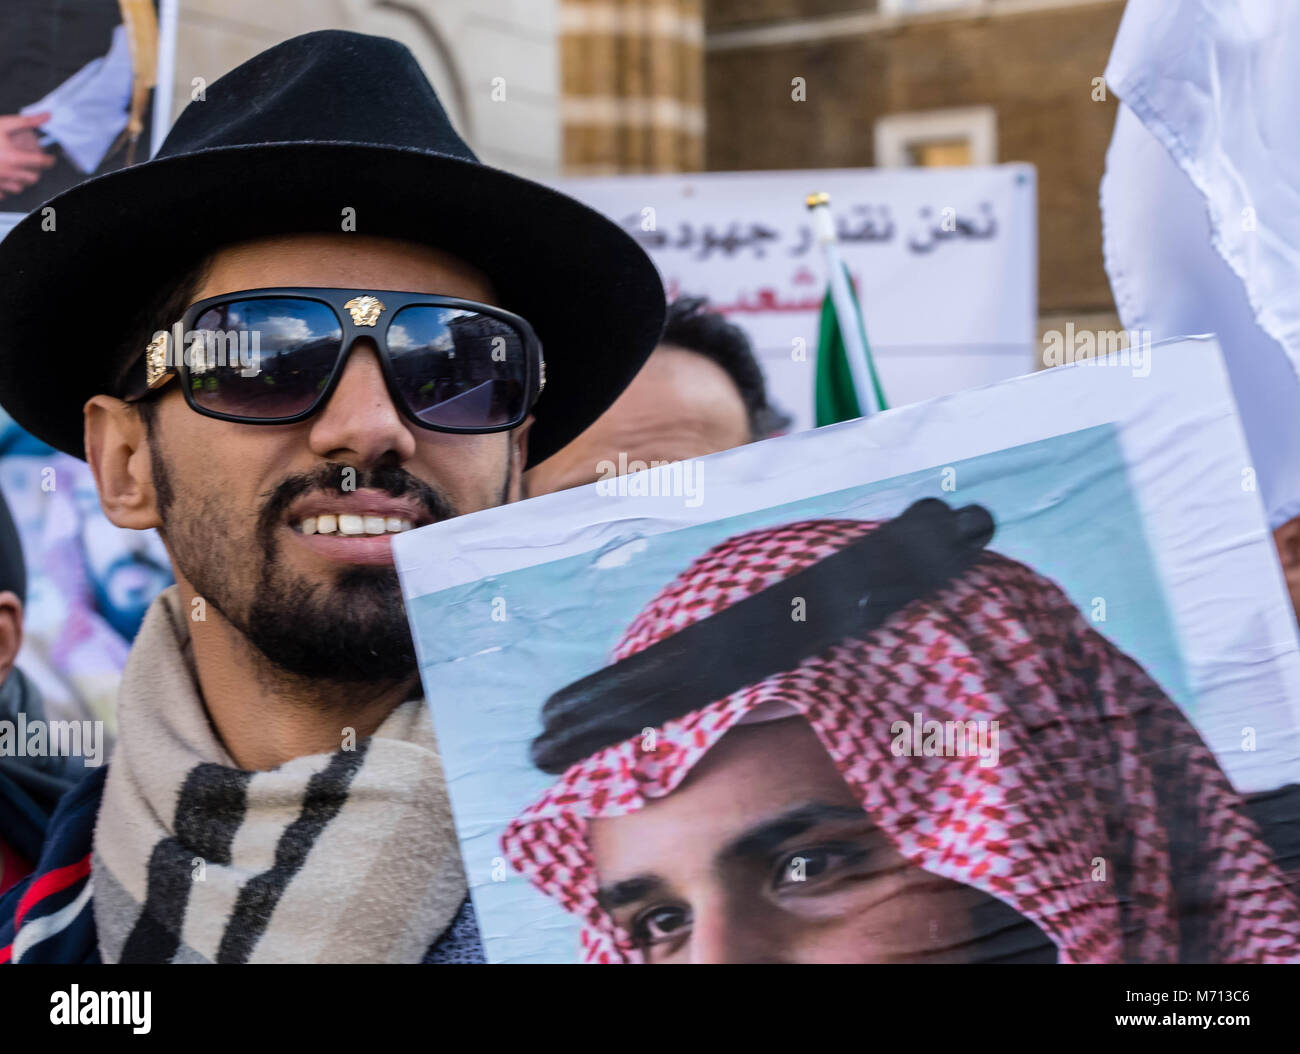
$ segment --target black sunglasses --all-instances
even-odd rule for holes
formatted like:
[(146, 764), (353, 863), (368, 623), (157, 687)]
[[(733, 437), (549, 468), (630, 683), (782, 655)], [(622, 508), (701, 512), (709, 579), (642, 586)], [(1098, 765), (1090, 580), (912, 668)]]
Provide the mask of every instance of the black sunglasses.
[(159, 332), (125, 378), (122, 398), (131, 402), (142, 400), (179, 376), (188, 405), (205, 416), (248, 424), (289, 424), (307, 419), (322, 407), (336, 388), (353, 345), (361, 336), (374, 340), (385, 381), (395, 406), (414, 424), (443, 433), (488, 433), (508, 430), (521, 424), (545, 385), (545, 365), (539, 340), (525, 319), (508, 311), (470, 300), (419, 293), (308, 287), (279, 287), (244, 290), (204, 299), (190, 305), (169, 333)]

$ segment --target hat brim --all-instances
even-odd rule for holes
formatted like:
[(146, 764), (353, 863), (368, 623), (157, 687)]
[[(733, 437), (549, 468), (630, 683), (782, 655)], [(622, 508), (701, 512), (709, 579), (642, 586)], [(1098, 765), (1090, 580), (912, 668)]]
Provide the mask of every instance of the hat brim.
[[(473, 264), (490, 277), (504, 306), (529, 320), (542, 343), (547, 366), (547, 387), (535, 406), (527, 463), (536, 465), (578, 435), (609, 407), (654, 349), (663, 324), (664, 294), (657, 270), (631, 236), (606, 217), (552, 188), (495, 168), (430, 151), (345, 143), (297, 142), (214, 148), (152, 161), (87, 181), (49, 201), (22, 220), (0, 243), (0, 400), (19, 425), (58, 449), (84, 459), (82, 407), (91, 396), (107, 391), (124, 364), (116, 321), (220, 245), (280, 233), (341, 232), (345, 209), (355, 209), (355, 232), (429, 244)], [(43, 229), (44, 209), (53, 207), (53, 230)]]

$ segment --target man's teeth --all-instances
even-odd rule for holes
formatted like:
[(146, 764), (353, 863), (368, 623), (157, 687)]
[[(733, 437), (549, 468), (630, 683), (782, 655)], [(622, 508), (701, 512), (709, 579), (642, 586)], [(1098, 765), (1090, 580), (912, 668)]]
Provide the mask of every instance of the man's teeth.
[(412, 529), (412, 522), (401, 517), (388, 516), (345, 514), (321, 514), (317, 516), (303, 518), (296, 525), (296, 529), (307, 535), (339, 533), (345, 535), (378, 535), (399, 533)]

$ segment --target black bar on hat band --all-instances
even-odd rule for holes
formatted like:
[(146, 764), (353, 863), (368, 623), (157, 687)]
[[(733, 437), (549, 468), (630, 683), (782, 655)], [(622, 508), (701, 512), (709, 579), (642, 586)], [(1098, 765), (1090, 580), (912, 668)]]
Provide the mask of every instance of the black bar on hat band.
[[(785, 671), (843, 639), (868, 633), (910, 602), (940, 589), (971, 566), (995, 533), (989, 511), (975, 504), (955, 511), (938, 499), (923, 499), (857, 541), (797, 573), (626, 658), (554, 692), (542, 708), (543, 730), (532, 743), (532, 761), (544, 772), (557, 774), (591, 754), (717, 701), (739, 689)], [(801, 598), (804, 621), (795, 620)]]

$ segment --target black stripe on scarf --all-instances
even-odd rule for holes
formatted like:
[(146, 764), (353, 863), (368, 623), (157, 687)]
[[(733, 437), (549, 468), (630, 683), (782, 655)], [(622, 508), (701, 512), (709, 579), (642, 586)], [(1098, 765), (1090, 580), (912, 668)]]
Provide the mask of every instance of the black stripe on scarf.
[(323, 829), (341, 810), (346, 802), (351, 782), (363, 763), (369, 741), (364, 741), (356, 750), (336, 752), (326, 768), (309, 779), (300, 814), (283, 832), (276, 846), (275, 861), (271, 868), (249, 880), (240, 892), (217, 954), (217, 963), (245, 963), (257, 942), (265, 931), (278, 901), (293, 878), (301, 869), (312, 846)]
[(178, 798), (174, 822), (176, 834), (160, 841), (152, 850), (148, 866), (145, 903), (123, 947), (120, 963), (169, 963), (178, 949), (183, 919), (194, 880), (193, 873), (195, 856), (214, 864), (229, 864), (232, 841), (244, 818), (247, 804), (247, 788), (253, 773), (208, 763), (197, 764), (187, 775)]

